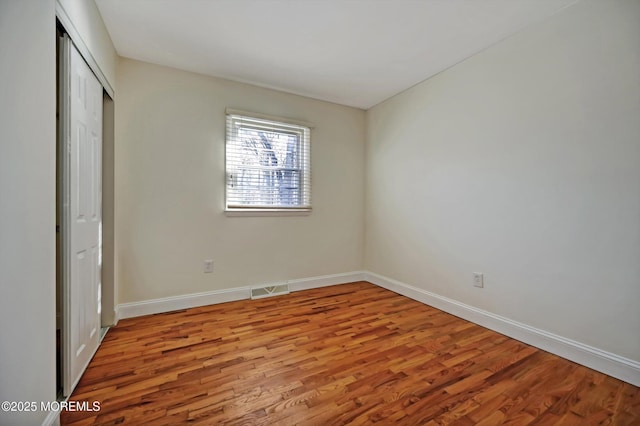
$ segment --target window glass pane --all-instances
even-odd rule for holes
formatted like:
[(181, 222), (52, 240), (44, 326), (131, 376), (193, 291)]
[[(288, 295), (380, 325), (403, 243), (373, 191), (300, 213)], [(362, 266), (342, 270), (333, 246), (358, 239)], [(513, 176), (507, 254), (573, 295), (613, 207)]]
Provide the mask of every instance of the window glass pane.
[(236, 209), (245, 207), (278, 208), (310, 208), (309, 163), (309, 129), (288, 124), (237, 116), (228, 116), (227, 139), (227, 173), (228, 177), (227, 194), (227, 207)]

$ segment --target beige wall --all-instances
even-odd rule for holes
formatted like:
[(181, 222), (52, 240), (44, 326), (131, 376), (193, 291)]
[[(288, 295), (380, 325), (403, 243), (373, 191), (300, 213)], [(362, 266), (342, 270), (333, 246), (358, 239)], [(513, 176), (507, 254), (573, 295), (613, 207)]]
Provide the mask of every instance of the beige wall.
[[(553, 333), (638, 361), (640, 350), (640, 170), (640, 2), (628, 0), (585, 0), (549, 19), (502, 42), (427, 81), (367, 111), (366, 251), (365, 269)], [(485, 289), (472, 287), (472, 271), (485, 273)]]
[[(119, 302), (123, 303), (221, 289), (360, 270), (363, 262), (364, 111), (251, 86), (121, 58), (118, 69), (118, 94), (116, 104), (116, 226)], [(312, 194), (313, 212), (307, 216), (285, 217), (228, 217), (223, 213), (225, 176), (224, 164), (225, 112), (227, 107), (311, 122), (315, 124), (312, 134)], [(214, 273), (203, 274), (204, 259), (214, 259)]]
[[(0, 288), (2, 292), (0, 299), (0, 401), (52, 401), (56, 399), (55, 370), (55, 172), (56, 127), (55, 118), (56, 101), (55, 84), (55, 8), (52, 0), (0, 1)], [(47, 412), (11, 413), (0, 411), (0, 425), (37, 425), (42, 423)]]

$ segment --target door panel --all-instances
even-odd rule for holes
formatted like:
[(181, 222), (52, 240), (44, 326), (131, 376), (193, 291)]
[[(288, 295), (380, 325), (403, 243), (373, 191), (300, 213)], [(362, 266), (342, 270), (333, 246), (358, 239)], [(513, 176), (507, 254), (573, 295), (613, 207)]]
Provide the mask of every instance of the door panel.
[(69, 396), (98, 347), (99, 341), (100, 318), (101, 234), (101, 220), (102, 86), (68, 38), (64, 37), (62, 43), (61, 85), (63, 90), (61, 110), (64, 116), (62, 122), (63, 162), (63, 253), (66, 258), (63, 262), (64, 325), (64, 394)]

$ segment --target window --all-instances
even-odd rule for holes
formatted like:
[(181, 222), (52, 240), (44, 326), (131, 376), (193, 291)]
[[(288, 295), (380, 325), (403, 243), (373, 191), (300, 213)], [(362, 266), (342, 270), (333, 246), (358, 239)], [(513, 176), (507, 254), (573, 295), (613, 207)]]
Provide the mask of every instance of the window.
[(310, 194), (311, 189), (310, 176), (310, 127), (294, 123), (277, 121), (256, 116), (248, 116), (234, 113), (227, 110), (226, 145), (226, 211), (307, 211), (311, 209)]

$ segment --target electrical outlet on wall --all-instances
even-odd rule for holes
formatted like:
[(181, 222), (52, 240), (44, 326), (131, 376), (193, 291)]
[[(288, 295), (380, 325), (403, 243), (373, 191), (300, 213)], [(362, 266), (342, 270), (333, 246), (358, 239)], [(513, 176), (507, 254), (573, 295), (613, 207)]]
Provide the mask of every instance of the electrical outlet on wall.
[(204, 261), (204, 272), (207, 273), (212, 273), (213, 271), (213, 260), (209, 259)]
[(484, 285), (483, 280), (483, 274), (474, 272), (473, 275), (473, 285), (476, 287), (483, 288)]

